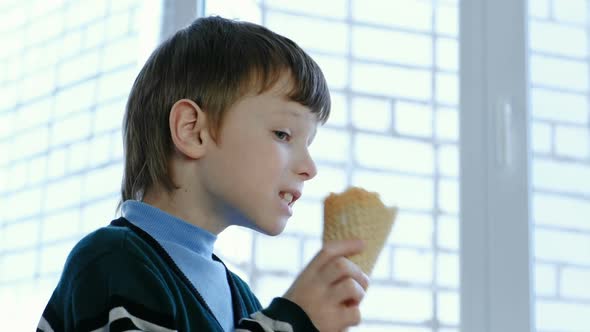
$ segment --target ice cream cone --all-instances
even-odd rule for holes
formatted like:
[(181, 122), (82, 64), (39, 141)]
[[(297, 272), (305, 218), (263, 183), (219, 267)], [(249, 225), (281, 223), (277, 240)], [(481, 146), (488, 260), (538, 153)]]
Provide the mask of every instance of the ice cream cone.
[(370, 275), (381, 251), (390, 232), (397, 213), (397, 208), (388, 208), (381, 201), (377, 193), (369, 192), (359, 187), (353, 187), (340, 194), (331, 193), (324, 201), (324, 224), (323, 239), (324, 243), (335, 240), (360, 239), (365, 242), (365, 248), (363, 252), (349, 258), (359, 266), (366, 274)]

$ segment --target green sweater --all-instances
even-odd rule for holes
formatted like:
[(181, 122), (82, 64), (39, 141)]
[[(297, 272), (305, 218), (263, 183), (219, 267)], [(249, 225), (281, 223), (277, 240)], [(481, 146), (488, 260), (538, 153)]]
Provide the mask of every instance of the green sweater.
[[(119, 218), (106, 227), (98, 230), (85, 237), (74, 247), (67, 260), (60, 280), (43, 313), (37, 331), (129, 331), (224, 331), (199, 293), (155, 239), (123, 218)], [(236, 331), (317, 331), (304, 311), (297, 305), (284, 298), (275, 298), (267, 308), (263, 310), (258, 300), (244, 281), (226, 268), (231, 293)]]

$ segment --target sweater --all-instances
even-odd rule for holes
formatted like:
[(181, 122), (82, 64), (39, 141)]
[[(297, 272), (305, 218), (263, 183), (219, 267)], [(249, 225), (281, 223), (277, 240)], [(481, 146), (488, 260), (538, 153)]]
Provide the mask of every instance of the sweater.
[(216, 235), (143, 202), (132, 200), (123, 201), (121, 208), (122, 216), (134, 225), (143, 230), (152, 237), (161, 245), (181, 271), (201, 295), (225, 331), (230, 332), (234, 329), (230, 287), (227, 280), (225, 267), (222, 263), (213, 259), (213, 252)]
[[(220, 331), (224, 330), (201, 295), (158, 242), (148, 234), (122, 217), (83, 238), (72, 250), (67, 259), (59, 282), (42, 314), (37, 330), (42, 332), (65, 331)], [(317, 331), (307, 314), (296, 304), (284, 298), (276, 298), (263, 310), (258, 300), (244, 281), (225, 267), (231, 295), (235, 332), (260, 331), (292, 332), (301, 331)], [(223, 264), (214, 254), (213, 259)]]

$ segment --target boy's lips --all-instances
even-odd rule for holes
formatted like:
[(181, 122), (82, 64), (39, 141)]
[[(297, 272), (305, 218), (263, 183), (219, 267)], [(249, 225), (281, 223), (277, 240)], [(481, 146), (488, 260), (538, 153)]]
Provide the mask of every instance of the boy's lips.
[(301, 197), (301, 193), (299, 190), (295, 189), (286, 189), (288, 190), (283, 190), (279, 192), (279, 196), (283, 201), (287, 203), (289, 207), (293, 206), (296, 200), (300, 198)]

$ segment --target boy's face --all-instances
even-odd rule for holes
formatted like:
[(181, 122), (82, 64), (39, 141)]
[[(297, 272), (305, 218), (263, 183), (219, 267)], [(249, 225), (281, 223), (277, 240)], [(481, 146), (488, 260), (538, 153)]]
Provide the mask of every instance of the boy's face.
[(202, 161), (204, 173), (204, 183), (207, 191), (222, 210), (223, 217), (229, 225), (239, 225), (251, 228), (270, 235), (276, 235), (282, 232), (288, 219), (292, 214), (293, 202), (302, 194), (304, 182), (316, 176), (316, 167), (309, 153), (308, 148), (315, 135), (318, 123), (316, 116), (306, 107), (286, 99), (284, 91), (288, 80), (282, 79), (273, 88), (260, 95), (248, 95), (242, 98), (227, 111), (221, 128), (216, 137), (217, 144), (212, 144)]

